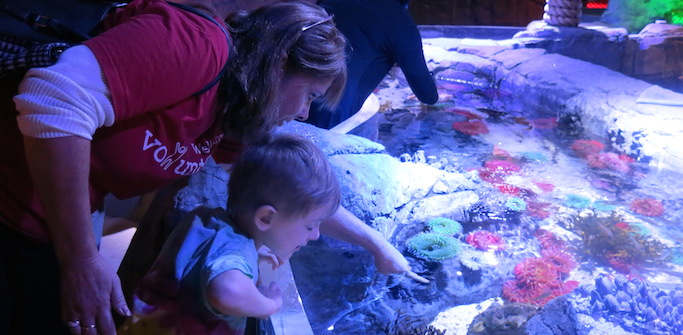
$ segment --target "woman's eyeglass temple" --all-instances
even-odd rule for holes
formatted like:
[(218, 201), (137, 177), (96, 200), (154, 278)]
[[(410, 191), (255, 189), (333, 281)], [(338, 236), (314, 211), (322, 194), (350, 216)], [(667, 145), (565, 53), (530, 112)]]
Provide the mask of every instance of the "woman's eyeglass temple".
[(320, 20), (314, 23), (307, 25), (302, 28), (302, 32), (319, 25), (330, 21), (333, 19), (334, 15), (331, 15), (326, 18)]

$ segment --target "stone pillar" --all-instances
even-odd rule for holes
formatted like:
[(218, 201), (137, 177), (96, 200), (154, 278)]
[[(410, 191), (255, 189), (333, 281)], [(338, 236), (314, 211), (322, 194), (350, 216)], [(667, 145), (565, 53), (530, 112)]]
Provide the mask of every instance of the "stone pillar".
[(581, 11), (582, 7), (582, 0), (546, 0), (546, 4), (544, 8), (543, 20), (549, 25), (571, 27), (577, 27), (580, 22)]

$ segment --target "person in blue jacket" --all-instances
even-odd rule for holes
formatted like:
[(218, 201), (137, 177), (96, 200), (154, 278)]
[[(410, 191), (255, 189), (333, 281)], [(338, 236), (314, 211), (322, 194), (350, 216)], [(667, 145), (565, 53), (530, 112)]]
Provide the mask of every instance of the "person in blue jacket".
[(395, 64), (402, 70), (413, 92), (420, 101), (427, 104), (435, 104), (438, 99), (437, 88), (426, 64), (422, 48), (422, 41), (418, 30), (407, 9), (408, 0), (322, 0), (317, 3), (333, 16), (337, 28), (347, 37), (347, 63), (348, 77), (343, 96), (336, 110), (330, 111), (315, 103), (311, 107), (308, 122), (322, 128), (330, 129), (352, 116), (360, 109), (364, 102)]

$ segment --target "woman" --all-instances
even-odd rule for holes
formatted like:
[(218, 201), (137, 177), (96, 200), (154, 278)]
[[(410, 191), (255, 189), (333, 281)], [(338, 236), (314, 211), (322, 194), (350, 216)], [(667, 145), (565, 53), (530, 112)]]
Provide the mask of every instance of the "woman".
[[(282, 7), (272, 15), (240, 16), (235, 23), (234, 37), (227, 34), (222, 19), (234, 14), (235, 0), (204, 0), (181, 4), (155, 0), (137, 0), (106, 19), (106, 30), (96, 37), (65, 51), (54, 66), (28, 71), (14, 100), (19, 116), (7, 101), (8, 90), (2, 90), (4, 104), (0, 124), (0, 146), (6, 163), (0, 165), (0, 287), (4, 312), (0, 333), (23, 334), (115, 334), (111, 310), (122, 315), (131, 314), (121, 292), (119, 278), (96, 250), (102, 227), (91, 222), (91, 214), (101, 207), (104, 196), (110, 192), (122, 199), (158, 189), (199, 170), (225, 135), (245, 143), (258, 138), (283, 122), (306, 118), (311, 100), (319, 97), (333, 105), (338, 101), (345, 80), (344, 41), (324, 11), (315, 6), (298, 3), (276, 4)], [(230, 53), (232, 38), (238, 40)], [(211, 85), (220, 76), (221, 85)], [(260, 37), (251, 42), (249, 34)]]

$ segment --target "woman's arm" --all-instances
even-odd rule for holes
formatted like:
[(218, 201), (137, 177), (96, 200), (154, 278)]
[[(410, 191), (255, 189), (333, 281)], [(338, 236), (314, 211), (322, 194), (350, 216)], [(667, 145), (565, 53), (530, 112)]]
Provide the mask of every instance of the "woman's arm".
[[(98, 253), (90, 219), (90, 206), (88, 185), (90, 142), (82, 137), (71, 136), (51, 139), (24, 138), (26, 154), (35, 186), (45, 211), (48, 227), (55, 252), (60, 264), (63, 321), (79, 320), (83, 326), (95, 324), (100, 334), (115, 334), (115, 326), (110, 312), (112, 308), (123, 315), (131, 315), (124, 299), (119, 280), (113, 268)], [(74, 334), (80, 333), (81, 328), (71, 328)]]
[[(92, 227), (89, 191), (90, 139), (97, 128), (112, 124), (114, 117), (106, 86), (103, 81), (98, 63), (87, 47), (79, 46), (67, 50), (55, 66), (30, 70), (20, 88), (20, 94), (14, 99), (19, 111), (18, 123), (23, 134), (27, 161), (35, 186), (44, 209), (48, 229), (55, 252), (60, 264), (62, 317), (65, 322), (79, 320), (84, 327), (95, 323), (100, 334), (116, 334), (111, 312), (112, 308), (123, 315), (130, 315), (123, 296), (115, 271), (98, 252)], [(80, 333), (81, 329), (77, 327), (70, 329), (75, 334)]]
[(233, 269), (222, 273), (209, 282), (206, 292), (206, 300), (214, 309), (226, 315), (242, 317), (255, 317), (264, 319), (280, 310), (282, 306), (282, 302), (281, 291), (277, 286), (276, 282), (272, 282), (268, 288), (257, 288), (250, 278), (240, 271)]
[(371, 253), (375, 258), (375, 264), (379, 272), (384, 274), (393, 273), (405, 273), (410, 272), (411, 268), (408, 262), (398, 250), (385, 239), (383, 235), (366, 224), (359, 219), (352, 213), (343, 207), (340, 207), (338, 211), (321, 225), (321, 233), (343, 241), (363, 247)]

